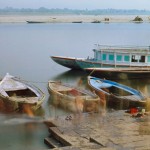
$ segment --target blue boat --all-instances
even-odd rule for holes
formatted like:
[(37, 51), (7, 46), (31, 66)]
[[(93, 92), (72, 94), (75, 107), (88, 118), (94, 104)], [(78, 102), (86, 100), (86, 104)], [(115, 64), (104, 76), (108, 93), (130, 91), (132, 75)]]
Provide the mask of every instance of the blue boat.
[(88, 76), (88, 84), (91, 88), (100, 98), (101, 99), (105, 100), (108, 105), (111, 104), (111, 106), (118, 107), (122, 109), (126, 109), (139, 106), (145, 106), (146, 104), (146, 97), (139, 91), (125, 85), (117, 83), (117, 82), (112, 81), (103, 79), (90, 76)]
[(94, 56), (93, 58), (86, 57), (88, 58), (76, 58), (68, 57), (54, 56), (50, 57), (56, 62), (59, 64), (72, 69), (76, 69), (95, 68), (109, 68), (109, 67), (113, 68), (136, 67), (150, 67), (150, 47), (143, 47), (129, 46), (110, 46), (100, 45), (96, 45), (96, 47), (94, 50), (93, 48)]

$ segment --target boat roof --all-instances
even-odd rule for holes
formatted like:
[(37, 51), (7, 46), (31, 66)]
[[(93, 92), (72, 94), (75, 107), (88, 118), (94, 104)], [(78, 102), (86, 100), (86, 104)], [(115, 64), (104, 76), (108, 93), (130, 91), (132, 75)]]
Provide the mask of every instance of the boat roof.
[(145, 47), (147, 46), (114, 46), (100, 45), (96, 44), (96, 48), (92, 50), (95, 51), (101, 51), (110, 52), (114, 52), (118, 53), (116, 52), (121, 53), (133, 53), (140, 54), (145, 53), (143, 54), (148, 53), (149, 55), (150, 51), (150, 46)]
[(23, 83), (20, 82), (16, 80), (13, 79), (15, 78), (7, 73), (0, 83), (0, 89), (3, 89), (5, 91), (11, 91), (23, 89), (27, 89), (27, 86)]

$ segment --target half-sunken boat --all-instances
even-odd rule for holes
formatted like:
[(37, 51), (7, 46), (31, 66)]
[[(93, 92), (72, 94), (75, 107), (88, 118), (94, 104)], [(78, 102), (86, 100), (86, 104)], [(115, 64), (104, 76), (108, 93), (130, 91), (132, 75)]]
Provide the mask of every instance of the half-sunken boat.
[(121, 46), (110, 46), (100, 45), (96, 45), (96, 47), (94, 50), (93, 48), (94, 56), (93, 58), (86, 57), (88, 58), (75, 58), (69, 59), (69, 64), (68, 62), (68, 58), (66, 57), (52, 56), (51, 58), (56, 62), (59, 64), (72, 69), (76, 69), (93, 68), (111, 67), (115, 68), (122, 67), (150, 67), (150, 47), (145, 47)]
[(39, 89), (35, 86), (28, 84), (28, 82), (26, 82), (16, 77), (12, 76), (7, 73), (3, 79), (1, 80), (0, 85), (0, 99), (5, 105), (6, 108), (7, 106), (13, 111), (23, 109), (24, 106), (27, 105), (32, 109), (34, 110), (38, 109), (41, 105), (45, 97), (45, 94)]
[(150, 76), (150, 68), (148, 67), (125, 67), (123, 68), (85, 68), (84, 70), (90, 74), (92, 76), (103, 78), (112, 79), (128, 79), (143, 78), (149, 78)]
[(99, 95), (100, 99), (105, 100), (108, 105), (115, 107), (119, 109), (126, 109), (139, 106), (145, 106), (146, 104), (146, 97), (139, 91), (125, 85), (123, 85), (113, 81), (103, 79), (90, 76), (88, 76), (88, 83), (90, 87), (94, 90), (97, 95)]
[(73, 86), (63, 83), (60, 81), (49, 81), (48, 84), (48, 90), (52, 97), (53, 102), (52, 103), (56, 106), (60, 107), (66, 110), (68, 110), (72, 112), (98, 112), (99, 108), (99, 97), (91, 92), (86, 90), (82, 90)]

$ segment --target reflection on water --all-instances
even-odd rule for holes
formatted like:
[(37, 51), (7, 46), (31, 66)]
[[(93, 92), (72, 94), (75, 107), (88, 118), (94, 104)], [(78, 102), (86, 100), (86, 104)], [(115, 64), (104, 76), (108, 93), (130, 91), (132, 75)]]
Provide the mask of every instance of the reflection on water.
[(77, 84), (80, 79), (82, 78), (84, 81), (83, 81), (84, 83), (88, 74), (86, 72), (79, 70), (70, 70), (68, 71), (67, 71), (54, 77), (53, 79), (56, 80), (60, 80), (64, 82), (67, 82), (71, 84)]
[(19, 114), (15, 114), (10, 116), (11, 115), (3, 115), (5, 114), (2, 115), (1, 113), (0, 118), (1, 119), (0, 123), (1, 121), (0, 125), (15, 125), (19, 124), (17, 125), (21, 124), (36, 123), (42, 123), (43, 122), (43, 118), (41, 117), (31, 117), (27, 115), (21, 114), (23, 115)]
[(0, 136), (0, 149), (5, 149), (10, 150), (15, 149), (13, 150), (28, 149), (42, 149), (45, 147), (46, 149), (46, 145), (42, 142), (45, 137), (46, 135), (47, 137), (47, 128), (43, 123), (43, 119), (40, 117), (29, 117), (26, 115), (18, 115), (20, 114), (9, 115), (1, 114), (0, 117)]

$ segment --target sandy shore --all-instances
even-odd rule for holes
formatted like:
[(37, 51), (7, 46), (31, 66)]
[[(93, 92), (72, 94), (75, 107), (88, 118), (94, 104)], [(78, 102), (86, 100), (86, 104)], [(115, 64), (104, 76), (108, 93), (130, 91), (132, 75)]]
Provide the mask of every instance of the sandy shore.
[[(98, 16), (90, 15), (53, 15), (55, 16), (49, 15), (0, 15), (0, 23), (23, 23), (27, 21), (35, 21), (49, 23), (63, 23), (80, 22), (86, 23), (97, 22), (132, 22), (132, 21), (137, 15), (103, 15), (96, 15)], [(139, 15), (139, 17), (143, 19), (143, 22), (150, 22), (150, 16), (146, 15)]]

